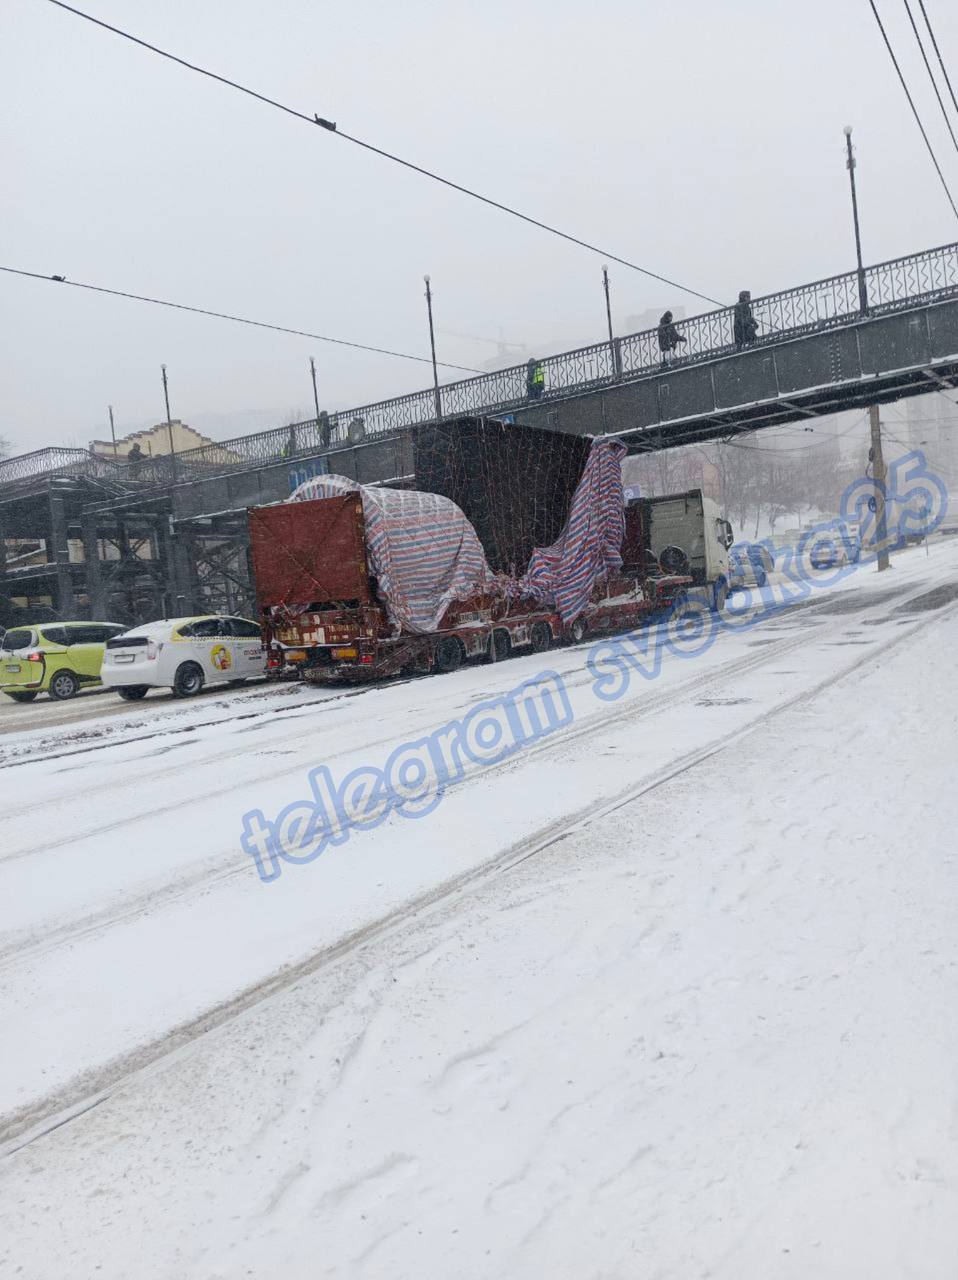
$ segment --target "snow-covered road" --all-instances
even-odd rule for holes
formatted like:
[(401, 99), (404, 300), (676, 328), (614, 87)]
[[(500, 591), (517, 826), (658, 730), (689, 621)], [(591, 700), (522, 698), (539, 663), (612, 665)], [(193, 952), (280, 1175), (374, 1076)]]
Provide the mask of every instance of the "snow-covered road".
[[(251, 691), (3, 737), (0, 974), (3, 1025), (0, 1261), (27, 1276), (779, 1276), (940, 1276), (958, 1251), (956, 1044), (955, 841), (955, 593), (927, 594), (958, 579), (958, 546), (902, 555), (891, 575), (865, 570), (801, 605), (720, 639), (696, 660), (667, 656), (657, 680), (634, 678), (620, 700), (599, 701), (587, 646), (368, 691)], [(239, 843), (242, 815), (253, 806), (271, 814), (306, 795), (310, 768), (382, 767), (392, 752), (546, 668), (561, 676), (574, 714), (569, 725), (502, 762), (472, 769), (419, 821), (399, 814), (265, 885)]]

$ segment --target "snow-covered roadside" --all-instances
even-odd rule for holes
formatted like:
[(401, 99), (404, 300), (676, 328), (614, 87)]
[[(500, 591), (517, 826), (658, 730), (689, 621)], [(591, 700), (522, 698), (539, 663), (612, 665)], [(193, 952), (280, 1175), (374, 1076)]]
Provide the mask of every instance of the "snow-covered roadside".
[(958, 1151), (955, 1124), (958, 983), (955, 743), (958, 618), (929, 621), (861, 667), (679, 776), (253, 1009), (3, 1163), (2, 1265), (29, 1280), (55, 1275), (226, 1280), (235, 1277), (436, 1277), (584, 1280), (616, 1277), (817, 1280), (940, 1280), (958, 1255)]
[[(609, 800), (717, 744), (899, 633), (887, 593), (922, 591), (945, 566), (914, 561), (889, 584), (872, 575), (832, 602), (839, 614), (777, 616), (753, 631), (726, 635), (701, 660), (666, 664), (658, 681), (636, 684), (596, 735), (587, 717), (599, 715), (581, 650), (552, 654), (576, 701), (578, 739), (561, 738), (455, 790), (430, 817), (416, 823), (397, 817), (309, 867), (291, 868), (274, 886), (262, 886), (238, 844), (240, 814), (253, 802), (271, 811), (300, 796), (308, 767), (329, 758), (341, 769), (378, 762), (397, 744), (469, 709), (476, 701), (535, 673), (541, 660), (530, 658), (341, 700), (315, 720), (304, 706), (301, 719), (218, 725), (188, 736), (171, 765), (150, 763), (157, 744), (124, 744), (74, 759), (7, 770), (7, 778), (22, 780), (20, 795), (11, 792), (0, 878), (6, 931), (0, 942), (4, 986), (3, 1023), (19, 1049), (0, 1068), (3, 1112), (39, 1103), (86, 1072), (98, 1088), (97, 1070), (113, 1059), (152, 1044), (155, 1056), (168, 1032), (402, 906), (405, 902), (485, 863), (551, 824)], [(870, 625), (856, 631), (852, 605)], [(37, 811), (45, 824), (38, 840)]]

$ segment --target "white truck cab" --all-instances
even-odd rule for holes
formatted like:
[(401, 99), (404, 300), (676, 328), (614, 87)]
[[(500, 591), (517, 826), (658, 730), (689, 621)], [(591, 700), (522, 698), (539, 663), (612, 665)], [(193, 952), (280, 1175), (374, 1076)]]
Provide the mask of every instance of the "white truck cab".
[(651, 512), (650, 549), (658, 559), (666, 548), (677, 548), (686, 555), (688, 570), (680, 568), (678, 563), (668, 566), (678, 572), (688, 572), (696, 585), (707, 588), (709, 606), (716, 611), (724, 607), (729, 585), (729, 548), (735, 540), (730, 523), (723, 518), (717, 503), (697, 488), (684, 493), (647, 499)]

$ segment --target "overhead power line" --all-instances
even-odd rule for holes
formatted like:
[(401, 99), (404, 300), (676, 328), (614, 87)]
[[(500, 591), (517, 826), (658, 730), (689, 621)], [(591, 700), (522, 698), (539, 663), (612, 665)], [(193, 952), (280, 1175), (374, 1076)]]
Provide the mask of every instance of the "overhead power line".
[(926, 10), (924, 0), (919, 0), (919, 5), (935, 51), (940, 66), (956, 112), (958, 112), (958, 101), (945, 65), (936, 37)]
[(904, 5), (924, 63), (953, 144), (958, 152), (958, 142), (943, 100), (916, 23), (914, 19), (909, 0), (904, 0)]
[[(194, 306), (74, 280), (58, 275), (51, 275), (0, 265), (1, 272), (22, 277), (56, 283), (111, 296), (134, 300), (177, 310), (225, 320), (249, 326), (312, 339), (323, 342), (430, 365), (433, 361), (427, 356), (421, 356), (342, 339), (205, 308)], [(481, 373), (486, 372), (475, 368), (437, 361), (442, 367), (469, 373)]]
[[(952, 196), (911, 95), (888, 36), (875, 4), (875, 0), (869, 0), (870, 6), (895, 69), (911, 109), (948, 200), (955, 215), (958, 220), (958, 209)], [(51, 0), (56, 4), (60, 0)]]
[(228, 78), (191, 62), (60, 0), (48, 0), (54, 5), (181, 66), (220, 83), (314, 127), (318, 126), (333, 135), (540, 229), (678, 290), (720, 307), (725, 306), (723, 302), (664, 276), (522, 212), (506, 204), (473, 190), (338, 128), (336, 123), (314, 114), (310, 115)]

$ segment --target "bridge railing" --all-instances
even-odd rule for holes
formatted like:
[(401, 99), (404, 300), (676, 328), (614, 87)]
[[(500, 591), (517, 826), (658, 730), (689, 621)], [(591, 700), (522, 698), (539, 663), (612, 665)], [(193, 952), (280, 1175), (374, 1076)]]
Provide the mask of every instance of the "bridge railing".
[[(99, 475), (109, 466), (117, 479), (158, 484), (197, 478), (237, 467), (264, 465), (313, 453), (324, 448), (324, 424), (312, 419), (178, 453), (148, 458), (132, 464), (94, 457), (82, 450), (50, 448), (0, 463), (0, 485), (31, 476), (84, 468)], [(752, 300), (752, 312), (758, 327), (754, 347), (810, 332), (862, 319), (858, 272), (852, 271)], [(547, 400), (640, 377), (663, 367), (655, 328), (541, 359), (545, 381), (540, 398)], [(958, 244), (951, 244), (868, 267), (864, 273), (868, 312), (877, 314), (958, 293)], [(328, 415), (330, 444), (343, 444), (356, 436), (373, 437), (436, 420), (434, 390), (428, 389)], [(518, 365), (440, 386), (441, 411), (444, 417), (483, 413), (503, 413), (528, 404), (527, 365)], [(735, 352), (733, 310), (730, 306), (675, 322), (684, 342), (669, 360), (670, 367), (681, 367)], [(362, 432), (349, 431), (358, 420)]]
[(892, 260), (866, 269), (867, 288), (869, 309), (878, 312), (896, 309), (918, 302), (929, 302), (958, 290), (958, 244), (949, 244), (904, 258)]
[(0, 485), (79, 468), (85, 470), (90, 462), (91, 456), (87, 450), (77, 448), (49, 447), (0, 461)]

